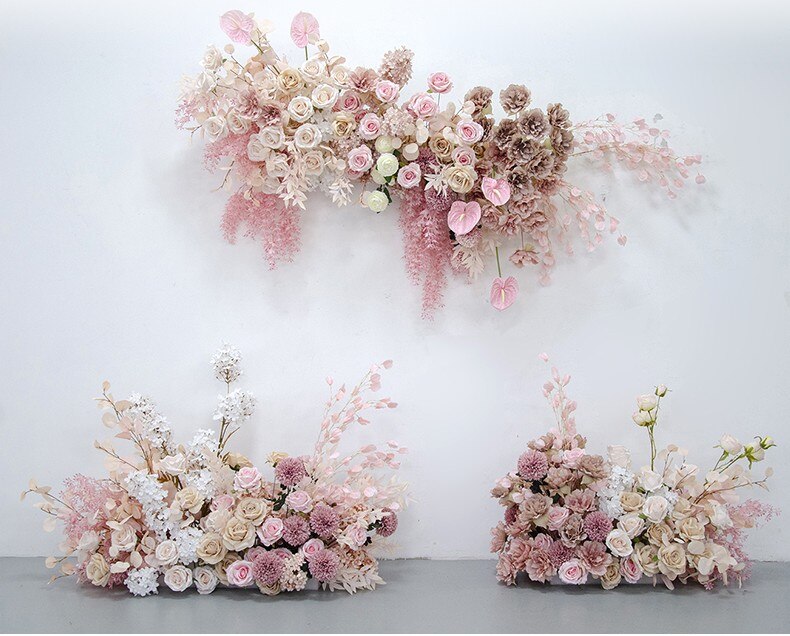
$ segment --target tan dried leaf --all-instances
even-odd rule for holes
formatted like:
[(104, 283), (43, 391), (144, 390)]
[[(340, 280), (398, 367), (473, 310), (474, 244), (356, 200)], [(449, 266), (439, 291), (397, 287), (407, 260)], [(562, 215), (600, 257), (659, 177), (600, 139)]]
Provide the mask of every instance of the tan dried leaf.
[(57, 564), (58, 560), (53, 556), (48, 556), (45, 561), (45, 565), (47, 569), (53, 569)]

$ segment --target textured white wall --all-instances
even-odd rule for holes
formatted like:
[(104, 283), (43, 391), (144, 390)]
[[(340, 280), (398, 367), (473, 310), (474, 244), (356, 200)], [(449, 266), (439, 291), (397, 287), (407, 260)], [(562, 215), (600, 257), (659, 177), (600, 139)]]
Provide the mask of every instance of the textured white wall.
[[(225, 42), (216, 22), (227, 2), (176, 3), (159, 1), (123, 5), (100, 2), (26, 2), (0, 10), (0, 58), (2, 62), (0, 290), (0, 353), (1, 555), (37, 555), (52, 550), (57, 537), (41, 533), (38, 513), (16, 499), (31, 475), (51, 484), (74, 472), (101, 474), (101, 458), (90, 442), (106, 434), (91, 400), (106, 377), (120, 394), (138, 390), (154, 396), (181, 436), (208, 424), (217, 390), (206, 361), (223, 338), (236, 343), (245, 353), (246, 384), (260, 399), (259, 414), (236, 441), (258, 461), (274, 448), (303, 453), (314, 440), (325, 394), (324, 375), (353, 380), (371, 361), (394, 357), (397, 365), (385, 377), (385, 391), (403, 406), (378, 418), (368, 434), (382, 440), (396, 438), (413, 449), (402, 469), (416, 501), (402, 519), (399, 556), (483, 557), (500, 510), (487, 494), (492, 482), (511, 467), (527, 441), (552, 423), (539, 389), (549, 369), (535, 357), (544, 350), (575, 379), (569, 390), (579, 403), (578, 423), (596, 451), (617, 440), (646, 452), (644, 434), (630, 422), (634, 396), (662, 381), (675, 389), (664, 410), (659, 440), (687, 445), (700, 462), (713, 460), (719, 434), (773, 434), (782, 445), (771, 454), (776, 474), (768, 501), (789, 508), (786, 398), (790, 374), (790, 263), (787, 180), (789, 16), (787, 5), (667, 2), (511, 2), (481, 11), (481, 4), (402, 2), (403, 10), (347, 1), (339, 13), (317, 2), (272, 7), (270, 17), (280, 26), (273, 38), (287, 48), (289, 20), (297, 9), (313, 10), (333, 48), (354, 63), (377, 64), (384, 50), (403, 43), (414, 48), (417, 81), (436, 69), (449, 72), (460, 90), (483, 82), (498, 90), (512, 81), (529, 84), (539, 104), (561, 100), (577, 120), (612, 111), (625, 118), (662, 112), (680, 150), (703, 153), (708, 184), (673, 204), (623, 174), (611, 179), (593, 171), (577, 171), (577, 179), (606, 197), (631, 240), (624, 249), (611, 240), (600, 251), (560, 262), (552, 287), (542, 288), (522, 276), (522, 298), (507, 313), (496, 313), (486, 303), (488, 279), (469, 286), (455, 280), (448, 289), (445, 309), (432, 324), (419, 318), (419, 292), (405, 278), (395, 211), (375, 216), (359, 208), (338, 210), (316, 195), (305, 214), (303, 249), (295, 263), (269, 272), (256, 244), (227, 245), (217, 227), (225, 198), (201, 164), (201, 147), (172, 126), (179, 76), (194, 71), (206, 44)], [(787, 560), (787, 514), (750, 540), (754, 557)], [(266, 4), (242, 1), (238, 8), (263, 12)]]

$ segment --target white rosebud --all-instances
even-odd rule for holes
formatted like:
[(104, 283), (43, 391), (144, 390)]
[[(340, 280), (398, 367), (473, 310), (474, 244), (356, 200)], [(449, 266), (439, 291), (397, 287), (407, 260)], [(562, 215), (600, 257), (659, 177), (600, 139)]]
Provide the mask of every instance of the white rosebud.
[(652, 418), (648, 412), (642, 410), (635, 412), (632, 416), (633, 421), (639, 426), (647, 426), (652, 423)]
[(374, 212), (379, 213), (385, 210), (389, 204), (389, 200), (386, 194), (377, 190), (366, 194), (365, 203), (370, 210)]
[(656, 388), (656, 395), (659, 397), (664, 397), (669, 389), (664, 385), (662, 384)]
[(733, 436), (728, 434), (726, 434), (721, 437), (719, 444), (722, 449), (726, 452), (730, 454), (735, 455), (739, 454), (743, 448), (742, 443)]
[(656, 407), (657, 403), (657, 395), (643, 395), (637, 398), (637, 403), (640, 410), (645, 411), (650, 411)]

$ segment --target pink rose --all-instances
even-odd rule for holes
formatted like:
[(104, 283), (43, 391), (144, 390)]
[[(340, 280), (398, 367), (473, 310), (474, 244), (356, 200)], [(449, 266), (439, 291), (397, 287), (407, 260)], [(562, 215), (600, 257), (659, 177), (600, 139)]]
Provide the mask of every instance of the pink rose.
[(270, 517), (264, 521), (262, 525), (257, 528), (257, 534), (262, 543), (266, 546), (270, 546), (272, 545), (282, 538), (284, 526), (282, 521), (280, 518)]
[(438, 104), (426, 93), (416, 93), (409, 101), (406, 108), (414, 115), (423, 119), (435, 115), (438, 111)]
[(347, 530), (346, 534), (348, 538), (352, 543), (358, 547), (364, 546), (367, 541), (368, 536), (365, 528), (359, 525), (354, 525)]
[(358, 130), (360, 137), (366, 140), (372, 140), (379, 136), (381, 124), (379, 117), (373, 113), (366, 113), (359, 122), (359, 130)]
[(393, 82), (386, 80), (379, 80), (375, 86), (375, 94), (382, 102), (389, 103), (393, 102), (398, 98), (399, 92), (399, 86)]
[(307, 513), (311, 510), (313, 506), (311, 497), (306, 491), (298, 490), (290, 493), (286, 498), (286, 505), (294, 511)]
[(452, 89), (453, 85), (448, 75), (443, 72), (436, 72), (428, 76), (428, 86), (432, 91), (440, 94), (444, 94), (448, 92)]
[(421, 167), (416, 163), (411, 163), (400, 168), (397, 178), (397, 183), (402, 187), (406, 189), (412, 188), (419, 184), (421, 177)]
[(234, 497), (228, 494), (224, 494), (216, 497), (211, 501), (210, 508), (212, 511), (221, 510), (230, 510), (233, 506), (235, 501)]
[(569, 509), (561, 506), (552, 506), (549, 511), (548, 516), (548, 526), (550, 530), (556, 531), (560, 530), (569, 517), (570, 513)]
[(323, 541), (317, 538), (314, 538), (309, 540), (302, 546), (302, 550), (305, 556), (308, 561), (316, 554), (320, 551), (324, 549), (325, 545)]
[(563, 451), (562, 462), (564, 466), (571, 469), (576, 468), (581, 457), (585, 455), (585, 450), (580, 448), (576, 448), (574, 449)]
[(580, 585), (586, 583), (588, 574), (586, 569), (578, 559), (571, 559), (561, 565), (558, 572), (560, 580), (565, 584)]
[(455, 149), (452, 154), (452, 159), (457, 165), (474, 167), (476, 160), (475, 153), (469, 148), (461, 146)]
[(262, 477), (257, 468), (253, 467), (244, 467), (239, 470), (236, 475), (234, 481), (234, 489), (252, 491), (256, 490), (261, 486)]
[(244, 587), (252, 584), (254, 580), (252, 569), (252, 563), (245, 560), (238, 560), (230, 564), (226, 569), (226, 575), (228, 580), (228, 584), (232, 586)]
[(373, 158), (371, 150), (368, 146), (363, 145), (355, 148), (349, 151), (347, 158), (349, 169), (354, 172), (359, 173), (363, 173), (369, 170), (373, 164)]
[(533, 548), (540, 551), (548, 551), (551, 547), (553, 542), (551, 538), (548, 534), (542, 533), (533, 538)]
[(255, 26), (253, 19), (248, 15), (239, 10), (232, 10), (227, 12), (220, 17), (220, 27), (228, 36), (232, 41), (241, 44), (249, 44), (251, 40), (251, 34)]
[(484, 131), (480, 124), (472, 120), (461, 120), (456, 126), (456, 133), (465, 143), (470, 144), (476, 143), (478, 141), (482, 138)]
[(634, 584), (638, 582), (642, 576), (642, 569), (636, 557), (632, 554), (626, 558), (622, 559), (620, 563), (620, 569), (621, 573), (628, 583)]
[(353, 91), (346, 91), (341, 96), (337, 103), (340, 109), (354, 113), (360, 109), (361, 105), (360, 99), (357, 93)]

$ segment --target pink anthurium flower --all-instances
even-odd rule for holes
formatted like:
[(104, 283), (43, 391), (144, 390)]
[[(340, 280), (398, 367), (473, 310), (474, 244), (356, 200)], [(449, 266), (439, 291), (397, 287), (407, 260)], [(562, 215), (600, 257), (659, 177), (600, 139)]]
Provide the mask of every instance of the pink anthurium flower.
[(232, 41), (241, 44), (249, 44), (251, 40), (251, 34), (255, 26), (253, 19), (248, 15), (239, 10), (232, 10), (223, 14), (220, 18), (220, 27), (228, 36)]
[(481, 187), (485, 198), (495, 206), (500, 206), (505, 204), (510, 199), (511, 193), (510, 186), (506, 179), (496, 179), (489, 177), (483, 177)]
[(517, 281), (513, 276), (509, 276), (506, 280), (500, 277), (495, 278), (492, 284), (490, 295), (490, 301), (493, 307), (501, 311), (511, 306), (517, 297), (518, 293), (518, 285)]
[(455, 201), (451, 206), (448, 216), (448, 227), (457, 235), (464, 235), (473, 230), (481, 218), (482, 214), (481, 206), (475, 201), (466, 203), (462, 201)]
[(306, 47), (308, 43), (315, 42), (319, 37), (319, 24), (316, 18), (312, 14), (304, 12), (300, 12), (293, 19), (290, 32), (293, 41), (296, 46), (302, 48)]

